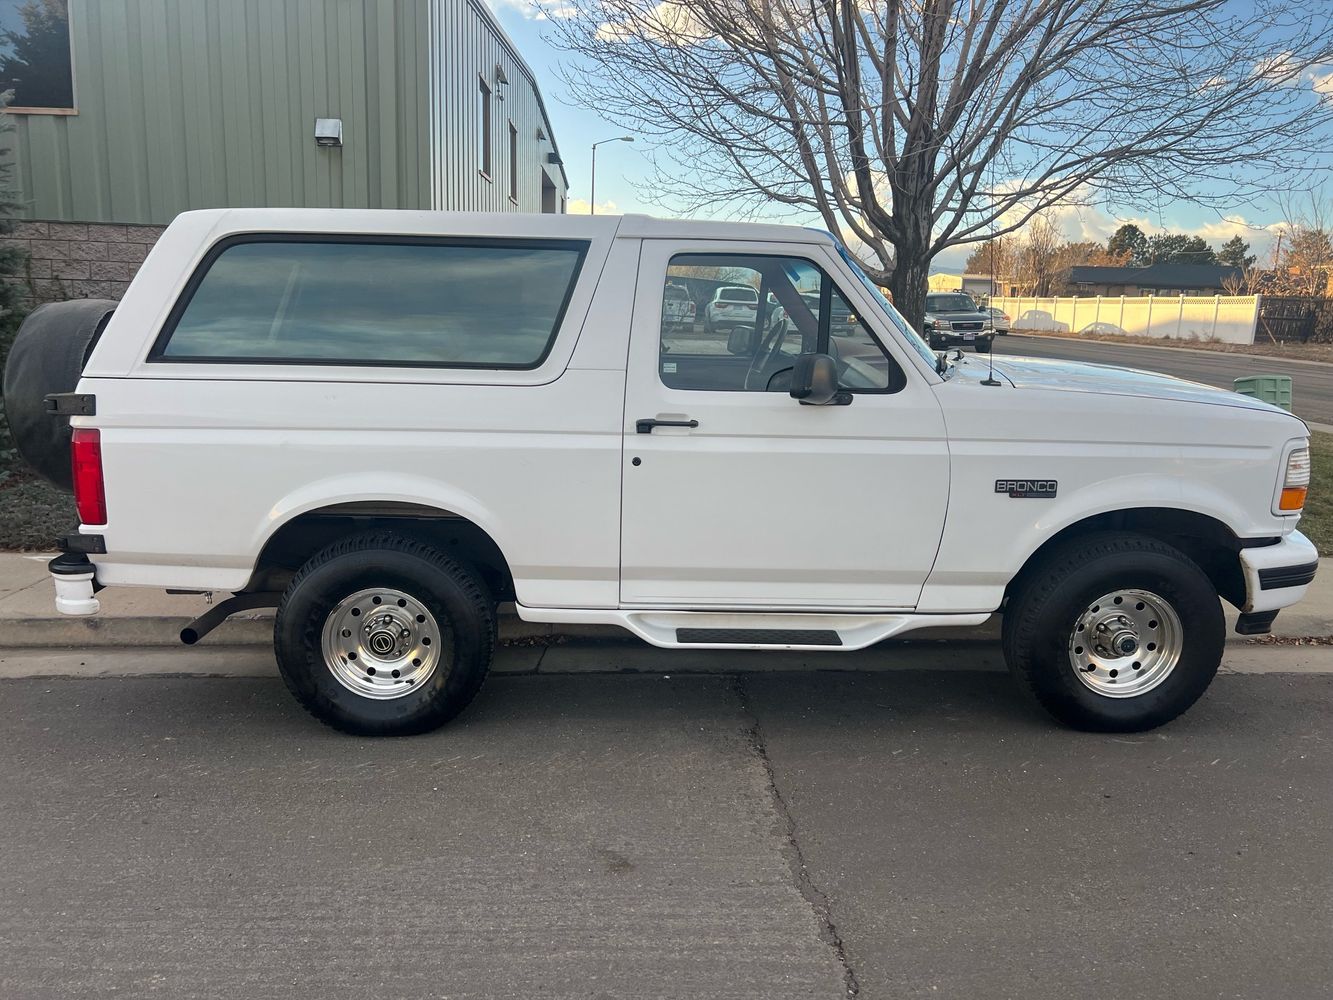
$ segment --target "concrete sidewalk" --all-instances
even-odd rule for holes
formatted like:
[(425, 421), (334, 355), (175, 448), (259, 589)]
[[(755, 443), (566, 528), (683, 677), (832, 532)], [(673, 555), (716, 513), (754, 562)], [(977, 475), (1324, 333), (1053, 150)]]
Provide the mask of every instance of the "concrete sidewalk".
[[(0, 649), (181, 648), (179, 629), (210, 606), (199, 595), (169, 595), (162, 591), (139, 588), (108, 588), (99, 594), (103, 612), (87, 619), (65, 616), (55, 611), (53, 587), (45, 566), (51, 556), (0, 552)], [(1288, 639), (1333, 636), (1333, 560), (1324, 560), (1308, 597), (1301, 605), (1281, 612), (1273, 634)], [(510, 609), (501, 609), (500, 634), (503, 642), (541, 644), (557, 635), (587, 640), (625, 641), (631, 637), (621, 629), (604, 626), (552, 626), (522, 622)], [(203, 639), (197, 649), (269, 645), (272, 639), (272, 611), (261, 610), (237, 614)], [(893, 644), (922, 648), (951, 643), (991, 643), (999, 637), (999, 615), (974, 628), (944, 628), (915, 631)], [(1231, 630), (1237, 613), (1228, 607), (1229, 641), (1238, 645), (1248, 641)], [(680, 652), (673, 652), (664, 668), (682, 670)], [(848, 669), (847, 653), (828, 661), (836, 669)], [(1333, 657), (1333, 646), (1323, 651)]]

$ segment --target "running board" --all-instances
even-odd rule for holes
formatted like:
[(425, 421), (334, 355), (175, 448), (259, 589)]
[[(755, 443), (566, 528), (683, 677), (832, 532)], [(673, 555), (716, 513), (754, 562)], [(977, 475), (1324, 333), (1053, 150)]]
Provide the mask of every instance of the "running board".
[(989, 613), (919, 615), (908, 612), (750, 612), (535, 608), (518, 604), (516, 609), (520, 618), (531, 623), (618, 625), (653, 645), (664, 648), (847, 651), (862, 649), (886, 638), (919, 628), (980, 625), (990, 617)]
[(843, 642), (837, 631), (832, 629), (759, 629), (677, 628), (676, 633), (677, 642), (686, 645), (715, 645), (842, 646)]

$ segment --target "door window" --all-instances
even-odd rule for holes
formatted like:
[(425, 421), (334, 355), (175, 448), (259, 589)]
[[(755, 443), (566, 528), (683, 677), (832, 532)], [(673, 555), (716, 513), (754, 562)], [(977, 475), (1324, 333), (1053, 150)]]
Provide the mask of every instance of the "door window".
[[(886, 354), (821, 267), (800, 258), (759, 255), (683, 254), (671, 258), (664, 284), (658, 373), (664, 385), (675, 389), (729, 391), (789, 391), (793, 362), (802, 353), (828, 353), (838, 362), (842, 387), (852, 391), (891, 392), (901, 388), (905, 380), (901, 370)], [(692, 314), (680, 306), (682, 293), (696, 306)]]

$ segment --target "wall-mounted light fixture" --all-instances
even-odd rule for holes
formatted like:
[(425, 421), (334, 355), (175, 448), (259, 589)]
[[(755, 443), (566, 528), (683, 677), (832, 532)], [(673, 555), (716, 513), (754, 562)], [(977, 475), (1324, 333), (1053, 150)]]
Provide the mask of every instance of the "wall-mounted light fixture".
[(343, 143), (343, 124), (341, 119), (335, 118), (317, 118), (315, 124), (314, 135), (317, 145), (324, 147), (341, 147)]
[(496, 97), (503, 102), (505, 93), (504, 89), (509, 83), (508, 79), (501, 65), (497, 63), (495, 69)]

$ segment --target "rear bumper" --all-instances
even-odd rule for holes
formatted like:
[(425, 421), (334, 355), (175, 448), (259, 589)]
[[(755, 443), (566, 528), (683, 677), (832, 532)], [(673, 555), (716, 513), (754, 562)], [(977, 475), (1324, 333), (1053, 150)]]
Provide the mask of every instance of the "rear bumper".
[(1246, 586), (1246, 604), (1241, 610), (1246, 613), (1259, 613), (1278, 610), (1295, 604), (1303, 599), (1318, 570), (1318, 550), (1300, 531), (1293, 531), (1276, 544), (1240, 550), (1240, 559)]

